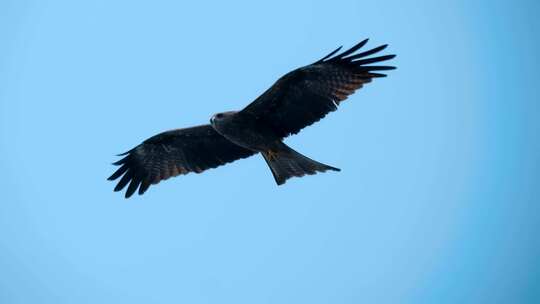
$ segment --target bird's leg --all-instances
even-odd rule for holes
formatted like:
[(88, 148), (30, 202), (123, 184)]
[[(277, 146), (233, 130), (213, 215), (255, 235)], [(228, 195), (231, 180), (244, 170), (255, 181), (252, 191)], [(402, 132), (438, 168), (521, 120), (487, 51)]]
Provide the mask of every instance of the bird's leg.
[(267, 150), (269, 151), (266, 151), (267, 156), (268, 154), (268, 159), (271, 161), (275, 161), (277, 159), (277, 155), (278, 153), (271, 150)]

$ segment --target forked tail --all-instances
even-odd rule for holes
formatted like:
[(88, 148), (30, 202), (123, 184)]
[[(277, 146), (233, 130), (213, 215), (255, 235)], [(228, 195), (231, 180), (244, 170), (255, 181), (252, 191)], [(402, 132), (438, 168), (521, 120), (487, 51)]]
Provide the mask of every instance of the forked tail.
[(277, 184), (280, 185), (284, 184), (286, 180), (294, 176), (299, 177), (306, 175), (312, 175), (318, 172), (324, 172), (328, 170), (340, 171), (340, 169), (323, 164), (313, 160), (297, 152), (282, 142), (278, 142), (270, 150), (262, 152), (263, 157), (270, 168)]

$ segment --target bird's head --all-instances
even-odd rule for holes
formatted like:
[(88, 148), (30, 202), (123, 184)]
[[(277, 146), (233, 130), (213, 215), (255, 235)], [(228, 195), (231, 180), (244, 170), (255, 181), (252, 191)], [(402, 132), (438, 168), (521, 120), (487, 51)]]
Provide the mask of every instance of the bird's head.
[(234, 111), (227, 111), (229, 112), (225, 112), (214, 114), (210, 119), (210, 123), (215, 126), (215, 125), (219, 123), (227, 120), (231, 117), (236, 113), (238, 112)]

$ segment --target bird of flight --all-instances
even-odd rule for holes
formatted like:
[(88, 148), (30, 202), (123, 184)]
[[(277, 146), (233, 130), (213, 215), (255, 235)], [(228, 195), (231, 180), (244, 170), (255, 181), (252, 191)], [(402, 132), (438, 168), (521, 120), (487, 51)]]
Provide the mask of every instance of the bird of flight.
[(340, 169), (315, 161), (299, 153), (283, 143), (283, 139), (320, 120), (330, 112), (337, 110), (338, 105), (350, 95), (374, 78), (386, 77), (380, 71), (393, 70), (394, 66), (378, 65), (371, 65), (392, 59), (396, 55), (370, 56), (385, 49), (387, 44), (362, 52), (357, 52), (368, 42), (367, 38), (346, 51), (338, 54), (340, 47), (316, 62), (289, 72), (276, 81), (272, 86), (245, 108), (239, 111), (224, 112), (213, 115), (209, 124), (167, 131), (151, 137), (129, 151), (119, 155), (125, 157), (112, 164), (120, 166), (107, 180), (115, 180), (122, 177), (113, 191), (119, 191), (128, 185), (125, 197), (129, 198), (138, 189), (139, 196), (145, 193), (151, 184), (156, 184), (168, 178), (193, 172), (197, 173), (260, 153), (268, 165), (277, 184), (282, 185), (291, 177), (300, 177), (330, 170), (340, 171)]

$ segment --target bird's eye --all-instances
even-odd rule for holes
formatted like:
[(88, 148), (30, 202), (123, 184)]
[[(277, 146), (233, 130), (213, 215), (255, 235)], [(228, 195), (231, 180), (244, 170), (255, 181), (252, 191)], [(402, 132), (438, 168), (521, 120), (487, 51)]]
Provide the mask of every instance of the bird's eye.
[(221, 114), (217, 114), (216, 117), (217, 118), (219, 119), (223, 117), (223, 114), (219, 113)]

